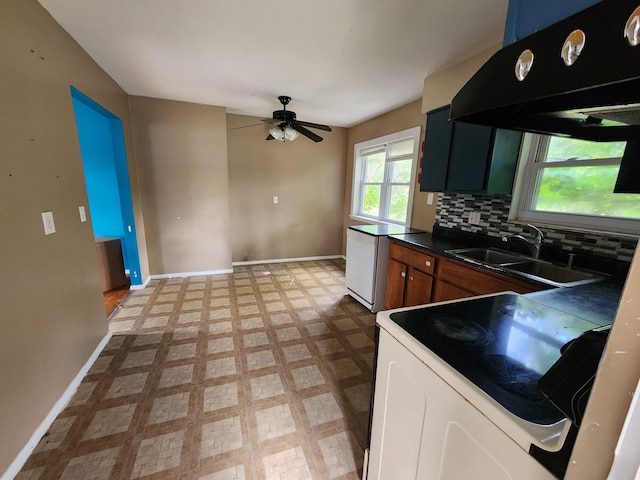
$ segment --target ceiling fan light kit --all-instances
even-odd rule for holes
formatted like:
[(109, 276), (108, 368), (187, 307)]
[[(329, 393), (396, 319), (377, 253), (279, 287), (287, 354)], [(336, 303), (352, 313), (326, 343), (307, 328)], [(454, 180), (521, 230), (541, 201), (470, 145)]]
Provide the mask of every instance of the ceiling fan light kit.
[(292, 141), (301, 134), (315, 142), (319, 142), (324, 139), (306, 128), (307, 127), (332, 132), (329, 126), (307, 122), (297, 120), (296, 113), (285, 109), (291, 100), (291, 97), (285, 96), (279, 96), (278, 98), (284, 109), (274, 111), (271, 119), (264, 119), (263, 122), (270, 123), (280, 122), (278, 125), (270, 129), (266, 140), (287, 140)]

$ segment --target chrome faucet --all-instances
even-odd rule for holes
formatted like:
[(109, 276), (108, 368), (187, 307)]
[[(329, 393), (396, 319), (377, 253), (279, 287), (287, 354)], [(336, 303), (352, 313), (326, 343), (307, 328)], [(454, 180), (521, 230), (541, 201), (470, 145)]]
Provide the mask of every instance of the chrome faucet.
[(539, 229), (533, 225), (529, 224), (527, 226), (535, 230), (536, 234), (536, 238), (533, 243), (529, 242), (524, 236), (519, 234), (504, 238), (503, 237), (503, 241), (514, 240), (518, 240), (526, 246), (529, 251), (531, 256), (536, 259), (539, 259), (541, 249), (544, 238), (544, 233)]
[(536, 238), (533, 245), (533, 257), (537, 259), (539, 258), (542, 245), (544, 238), (544, 233), (538, 228), (531, 224), (526, 225), (536, 232)]

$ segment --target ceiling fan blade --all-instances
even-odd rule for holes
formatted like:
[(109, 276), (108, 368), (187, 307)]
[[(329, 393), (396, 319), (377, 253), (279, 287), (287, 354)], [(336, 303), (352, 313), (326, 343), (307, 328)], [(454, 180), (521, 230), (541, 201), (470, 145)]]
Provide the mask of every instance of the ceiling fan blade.
[(294, 129), (303, 135), (309, 138), (315, 142), (320, 142), (324, 139), (323, 138), (312, 132), (304, 127), (298, 123), (292, 125), (293, 130)]
[(326, 125), (324, 125), (308, 122), (302, 121), (298, 121), (295, 123), (297, 123), (304, 126), (322, 130), (331, 132), (332, 131), (330, 127)]
[(229, 130), (235, 130), (252, 127), (259, 126), (263, 126), (264, 124), (260, 123), (262, 124), (256, 124), (246, 125), (232, 128)]
[(270, 124), (270, 123), (274, 123), (279, 122), (282, 120), (276, 119), (268, 119), (266, 118), (261, 120), (262, 122)]

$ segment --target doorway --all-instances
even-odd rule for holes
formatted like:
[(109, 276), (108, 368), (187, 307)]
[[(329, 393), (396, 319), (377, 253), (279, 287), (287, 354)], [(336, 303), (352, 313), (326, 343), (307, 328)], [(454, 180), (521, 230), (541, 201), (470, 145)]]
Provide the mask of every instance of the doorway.
[(129, 276), (129, 282), (132, 287), (141, 286), (142, 282), (131, 194), (122, 123), (120, 119), (72, 86), (71, 93), (84, 171), (88, 200), (94, 235), (98, 237), (120, 238), (124, 267)]

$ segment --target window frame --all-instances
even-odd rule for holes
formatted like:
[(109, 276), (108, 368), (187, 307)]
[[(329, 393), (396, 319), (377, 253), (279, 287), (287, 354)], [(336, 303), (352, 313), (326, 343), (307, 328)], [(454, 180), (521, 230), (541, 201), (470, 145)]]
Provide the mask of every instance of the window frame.
[[(409, 226), (411, 222), (413, 202), (417, 172), (418, 159), (421, 143), (421, 127), (417, 126), (401, 131), (355, 144), (354, 150), (353, 173), (350, 218), (360, 221), (377, 224), (388, 224)], [(405, 222), (394, 221), (388, 218), (389, 200), (388, 193), (392, 185), (407, 185), (403, 183), (393, 183), (390, 177), (390, 170), (389, 166), (391, 162), (409, 159), (412, 161), (410, 179), (408, 184), (409, 188)], [(374, 182), (364, 182), (364, 177), (363, 153), (371, 153), (377, 149), (384, 149), (385, 155), (384, 177), (382, 183)], [(364, 185), (381, 184), (380, 203), (380, 210), (377, 216), (366, 215), (362, 213)], [(393, 157), (389, 156), (390, 146), (409, 139), (414, 139), (414, 146), (412, 154), (398, 155)]]
[[(543, 163), (542, 155), (546, 152), (549, 136), (529, 133), (525, 133), (517, 169), (513, 198), (509, 213), (509, 220), (515, 223), (520, 223), (542, 225), (553, 228), (592, 232), (600, 234), (605, 233), (617, 235), (638, 237), (640, 233), (640, 220), (611, 217), (604, 217), (576, 214), (535, 211), (530, 209), (537, 186), (538, 171), (544, 168), (555, 168), (539, 166)], [(612, 159), (582, 160), (569, 160), (558, 162), (555, 167), (620, 165), (621, 157)]]

